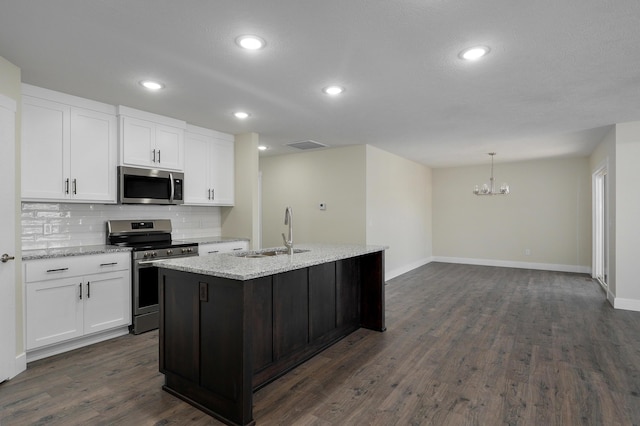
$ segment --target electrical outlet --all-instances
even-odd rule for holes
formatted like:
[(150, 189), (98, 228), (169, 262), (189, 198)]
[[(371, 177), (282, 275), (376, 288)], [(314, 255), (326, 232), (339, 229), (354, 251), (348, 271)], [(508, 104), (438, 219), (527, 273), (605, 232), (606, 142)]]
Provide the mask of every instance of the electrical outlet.
[(319, 203), (319, 209), (322, 210), (326, 210), (326, 203), (321, 203), (323, 202)]
[(43, 223), (43, 233), (44, 235), (48, 235), (52, 234), (52, 225), (50, 224), (45, 223), (44, 225)]
[(527, 256), (531, 255), (531, 250), (528, 248), (527, 247), (524, 251), (525, 256)]

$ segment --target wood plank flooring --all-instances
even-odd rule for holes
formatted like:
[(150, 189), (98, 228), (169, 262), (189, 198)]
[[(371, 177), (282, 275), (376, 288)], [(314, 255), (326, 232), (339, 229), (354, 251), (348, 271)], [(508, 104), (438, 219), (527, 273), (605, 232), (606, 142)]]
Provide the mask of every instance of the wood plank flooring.
[[(640, 425), (640, 312), (612, 310), (598, 284), (586, 275), (478, 266), (432, 263), (387, 282), (387, 331), (382, 333), (361, 329), (254, 394), (254, 415), (258, 425)], [(29, 364), (27, 371), (0, 386), (0, 425), (221, 425), (217, 421), (160, 389), (164, 378), (158, 373), (157, 331), (137, 336), (130, 335)]]

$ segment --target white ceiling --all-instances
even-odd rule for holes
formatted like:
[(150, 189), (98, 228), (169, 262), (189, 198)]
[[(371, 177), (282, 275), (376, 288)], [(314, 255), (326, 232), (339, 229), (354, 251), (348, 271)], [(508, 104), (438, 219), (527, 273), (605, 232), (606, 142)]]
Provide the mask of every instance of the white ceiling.
[[(0, 55), (20, 67), (26, 83), (112, 104), (120, 104), (172, 117), (228, 133), (258, 132), (269, 154), (300, 152), (283, 144), (310, 139), (332, 146), (366, 143), (433, 167), (488, 163), (487, 151), (497, 151), (496, 162), (589, 154), (613, 123), (640, 120), (640, 2), (636, 0), (268, 0), (55, 0), (0, 0)], [(233, 41), (238, 35), (250, 33), (265, 38), (268, 46), (257, 52), (243, 51)], [(476, 45), (490, 45), (491, 53), (477, 62), (464, 62), (457, 57), (462, 49)], [(149, 93), (137, 83), (147, 77), (167, 84), (163, 92)], [(327, 97), (320, 90), (331, 82), (347, 87), (341, 97)], [(234, 118), (231, 112), (242, 109), (253, 115), (243, 122)]]

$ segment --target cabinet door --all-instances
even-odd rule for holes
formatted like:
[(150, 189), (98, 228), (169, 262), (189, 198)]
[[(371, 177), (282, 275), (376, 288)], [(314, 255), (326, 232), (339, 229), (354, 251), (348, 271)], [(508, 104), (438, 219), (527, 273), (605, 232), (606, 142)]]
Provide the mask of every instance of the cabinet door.
[(163, 169), (168, 169), (181, 171), (184, 170), (184, 132), (182, 129), (161, 125), (156, 125), (155, 140), (156, 160), (155, 167)]
[(309, 338), (311, 342), (336, 328), (336, 266), (335, 262), (332, 262), (310, 267), (309, 268)]
[(209, 164), (209, 147), (212, 139), (206, 136), (192, 133), (185, 133), (185, 158), (184, 171), (185, 175), (184, 196), (184, 203), (194, 205), (211, 205), (210, 179)]
[(93, 201), (116, 202), (116, 185), (116, 145), (117, 141), (116, 128), (116, 116), (94, 111), (76, 108), (71, 108), (70, 167), (71, 191), (73, 199), (77, 201)]
[(85, 277), (84, 289), (84, 333), (86, 334), (98, 332), (131, 323), (131, 297), (130, 274), (127, 270), (93, 275)]
[(308, 286), (307, 269), (299, 269), (273, 276), (274, 353), (276, 360), (306, 345), (308, 341), (308, 326), (309, 322), (308, 307)]
[(22, 199), (64, 200), (68, 195), (66, 191), (68, 187), (69, 114), (70, 108), (66, 105), (27, 96), (23, 96), (22, 113), (22, 140), (21, 144), (22, 154)]
[(128, 117), (121, 117), (122, 135), (122, 162), (126, 165), (149, 167), (154, 166), (155, 134), (155, 124), (149, 121)]
[(161, 270), (159, 287), (160, 307), (160, 341), (159, 364), (160, 372), (175, 374), (193, 382), (198, 382), (200, 371), (200, 286), (197, 275), (187, 274), (180, 274), (174, 271)]
[(83, 332), (83, 314), (82, 310), (84, 291), (81, 279), (78, 277), (26, 283), (26, 349), (28, 350), (82, 336)]
[(210, 185), (213, 193), (213, 204), (220, 206), (230, 206), (234, 204), (234, 184), (235, 180), (234, 169), (234, 143), (229, 141), (213, 139), (211, 146), (211, 166), (210, 164), (211, 181)]

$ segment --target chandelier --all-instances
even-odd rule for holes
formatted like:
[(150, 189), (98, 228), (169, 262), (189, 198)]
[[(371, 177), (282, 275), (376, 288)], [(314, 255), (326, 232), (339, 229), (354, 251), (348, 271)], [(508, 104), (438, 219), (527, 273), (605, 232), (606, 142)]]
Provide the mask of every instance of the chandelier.
[(498, 191), (495, 190), (495, 185), (493, 173), (493, 167), (494, 157), (497, 153), (493, 152), (487, 154), (491, 156), (491, 169), (490, 184), (483, 184), (480, 188), (477, 184), (472, 192), (476, 195), (506, 195), (510, 193), (509, 185), (503, 182)]

